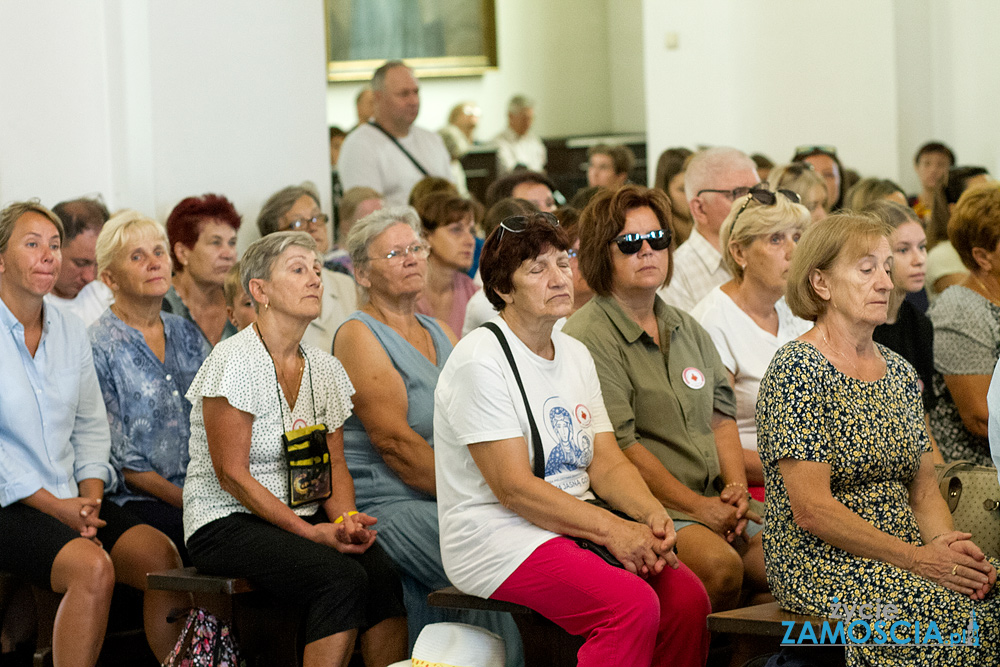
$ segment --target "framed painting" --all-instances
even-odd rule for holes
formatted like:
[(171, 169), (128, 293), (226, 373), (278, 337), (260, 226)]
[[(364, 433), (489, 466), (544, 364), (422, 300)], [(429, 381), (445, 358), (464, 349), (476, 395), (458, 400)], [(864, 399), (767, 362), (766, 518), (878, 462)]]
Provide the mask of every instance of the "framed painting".
[(401, 59), (414, 69), (419, 77), (446, 77), (478, 75), (497, 66), (495, 0), (325, 0), (328, 72), (328, 81), (361, 81), (369, 79), (375, 69), (388, 59)]

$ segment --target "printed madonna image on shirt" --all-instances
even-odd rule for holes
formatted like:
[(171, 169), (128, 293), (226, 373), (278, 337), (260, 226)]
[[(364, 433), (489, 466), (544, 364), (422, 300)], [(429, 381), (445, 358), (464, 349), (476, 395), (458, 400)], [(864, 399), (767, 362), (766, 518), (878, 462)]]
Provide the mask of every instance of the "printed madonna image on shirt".
[(794, 621), (782, 621), (785, 630), (781, 645), (810, 645), (843, 646), (868, 645), (894, 647), (904, 646), (917, 647), (979, 647), (979, 627), (974, 608), (966, 619), (943, 619), (940, 623), (932, 619), (910, 621), (900, 615), (898, 606), (878, 599), (870, 602), (841, 600), (837, 597), (831, 597), (829, 619), (823, 622), (818, 633), (811, 623), (803, 623), (799, 629)]

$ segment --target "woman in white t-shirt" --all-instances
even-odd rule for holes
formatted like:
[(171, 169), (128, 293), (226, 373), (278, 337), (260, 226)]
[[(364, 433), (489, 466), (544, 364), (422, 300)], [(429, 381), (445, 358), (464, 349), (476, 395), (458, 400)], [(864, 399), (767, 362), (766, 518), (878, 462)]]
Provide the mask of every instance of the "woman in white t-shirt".
[(324, 351), (300, 341), (321, 308), (323, 285), (315, 241), (304, 232), (275, 232), (251, 244), (240, 262), (242, 282), (257, 308), (257, 322), (215, 346), (191, 384), (187, 396), (191, 404), (190, 459), (183, 494), (185, 539), (192, 562), (201, 573), (245, 577), (258, 588), (304, 612), (304, 667), (346, 663), (359, 633), (366, 665), (387, 665), (406, 656), (407, 633), (400, 581), (389, 558), (375, 541), (374, 518), (355, 510), (354, 486), (344, 458), (342, 425), (351, 412), (354, 389), (340, 362)]
[(757, 450), (756, 403), (760, 382), (778, 348), (809, 330), (813, 324), (793, 315), (785, 303), (784, 296), (792, 253), (799, 238), (811, 221), (810, 210), (798, 203), (799, 197), (795, 192), (784, 189), (774, 192), (761, 187), (734, 202), (730, 213), (722, 225), (720, 240), (726, 265), (733, 279), (713, 289), (690, 313), (709, 333), (727, 371), (737, 399), (737, 420), (750, 494), (758, 500), (764, 501), (762, 464)]
[[(573, 309), (573, 291), (567, 237), (552, 214), (537, 213), (505, 219), (485, 243), (480, 264), (486, 293), (500, 314), (491, 321), (498, 331), (475, 329), (458, 343), (440, 375), (435, 397), (435, 465), (442, 558), (449, 580), (466, 593), (527, 605), (585, 641), (578, 655), (579, 665), (704, 665), (708, 639), (705, 618), (711, 609), (701, 581), (673, 554), (675, 534), (670, 518), (616, 444), (592, 358), (584, 345), (552, 328)], [(588, 501), (598, 494), (609, 505), (636, 519), (630, 521)], [(508, 343), (517, 371), (513, 370), (495, 333)], [(515, 373), (523, 380), (524, 399)], [(603, 544), (606, 561), (598, 552)]]

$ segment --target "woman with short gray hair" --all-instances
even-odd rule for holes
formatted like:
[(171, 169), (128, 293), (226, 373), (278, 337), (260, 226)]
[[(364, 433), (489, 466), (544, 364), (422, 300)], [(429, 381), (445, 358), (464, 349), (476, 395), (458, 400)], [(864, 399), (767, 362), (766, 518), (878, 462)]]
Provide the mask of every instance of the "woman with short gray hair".
[(342, 425), (351, 412), (353, 387), (341, 364), (326, 352), (301, 341), (321, 309), (323, 285), (314, 239), (302, 232), (276, 232), (253, 243), (241, 259), (242, 281), (257, 310), (257, 322), (216, 346), (193, 381), (186, 397), (192, 402), (190, 460), (183, 498), (185, 536), (192, 561), (200, 572), (247, 578), (257, 587), (306, 611), (304, 667), (345, 663), (358, 633), (366, 634), (361, 648), (367, 665), (385, 665), (404, 657), (406, 632), (400, 584), (385, 553), (375, 543), (374, 518), (355, 509), (354, 486), (344, 458)]
[[(348, 241), (358, 283), (367, 293), (367, 302), (340, 327), (334, 342), (334, 354), (342, 362), (356, 390), (354, 414), (344, 423), (344, 454), (354, 478), (358, 510), (379, 516), (379, 541), (403, 573), (411, 638), (416, 638), (424, 624), (447, 619), (429, 609), (425, 601), (429, 591), (449, 585), (441, 561), (435, 488), (433, 423), (434, 394), (439, 374), (452, 350), (454, 338), (439, 320), (416, 311), (418, 297), (425, 286), (428, 267), (428, 249), (422, 237), (419, 218), (411, 207), (396, 207), (374, 212), (353, 225)], [(519, 665), (521, 651), (517, 632), (509, 616), (465, 613), (461, 620), (489, 627), (507, 638), (507, 655)]]
[[(256, 222), (262, 238), (278, 232), (296, 231), (308, 233), (315, 243), (315, 251), (322, 259), (329, 246), (328, 217), (321, 211), (318, 193), (312, 183), (307, 182), (296, 186), (288, 186), (273, 194), (262, 207)], [(321, 311), (317, 318), (310, 322), (302, 340), (329, 353), (335, 332), (348, 315), (357, 308), (357, 295), (355, 282), (347, 275), (323, 268), (321, 274), (321, 279), (324, 286)]]

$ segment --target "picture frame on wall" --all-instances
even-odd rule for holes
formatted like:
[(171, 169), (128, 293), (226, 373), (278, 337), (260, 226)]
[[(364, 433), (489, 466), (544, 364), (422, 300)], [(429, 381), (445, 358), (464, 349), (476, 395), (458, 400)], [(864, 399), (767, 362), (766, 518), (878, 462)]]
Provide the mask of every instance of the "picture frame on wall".
[(474, 76), (497, 67), (495, 0), (325, 0), (328, 73), (328, 81), (368, 81), (376, 68), (389, 59), (405, 60), (420, 78)]

